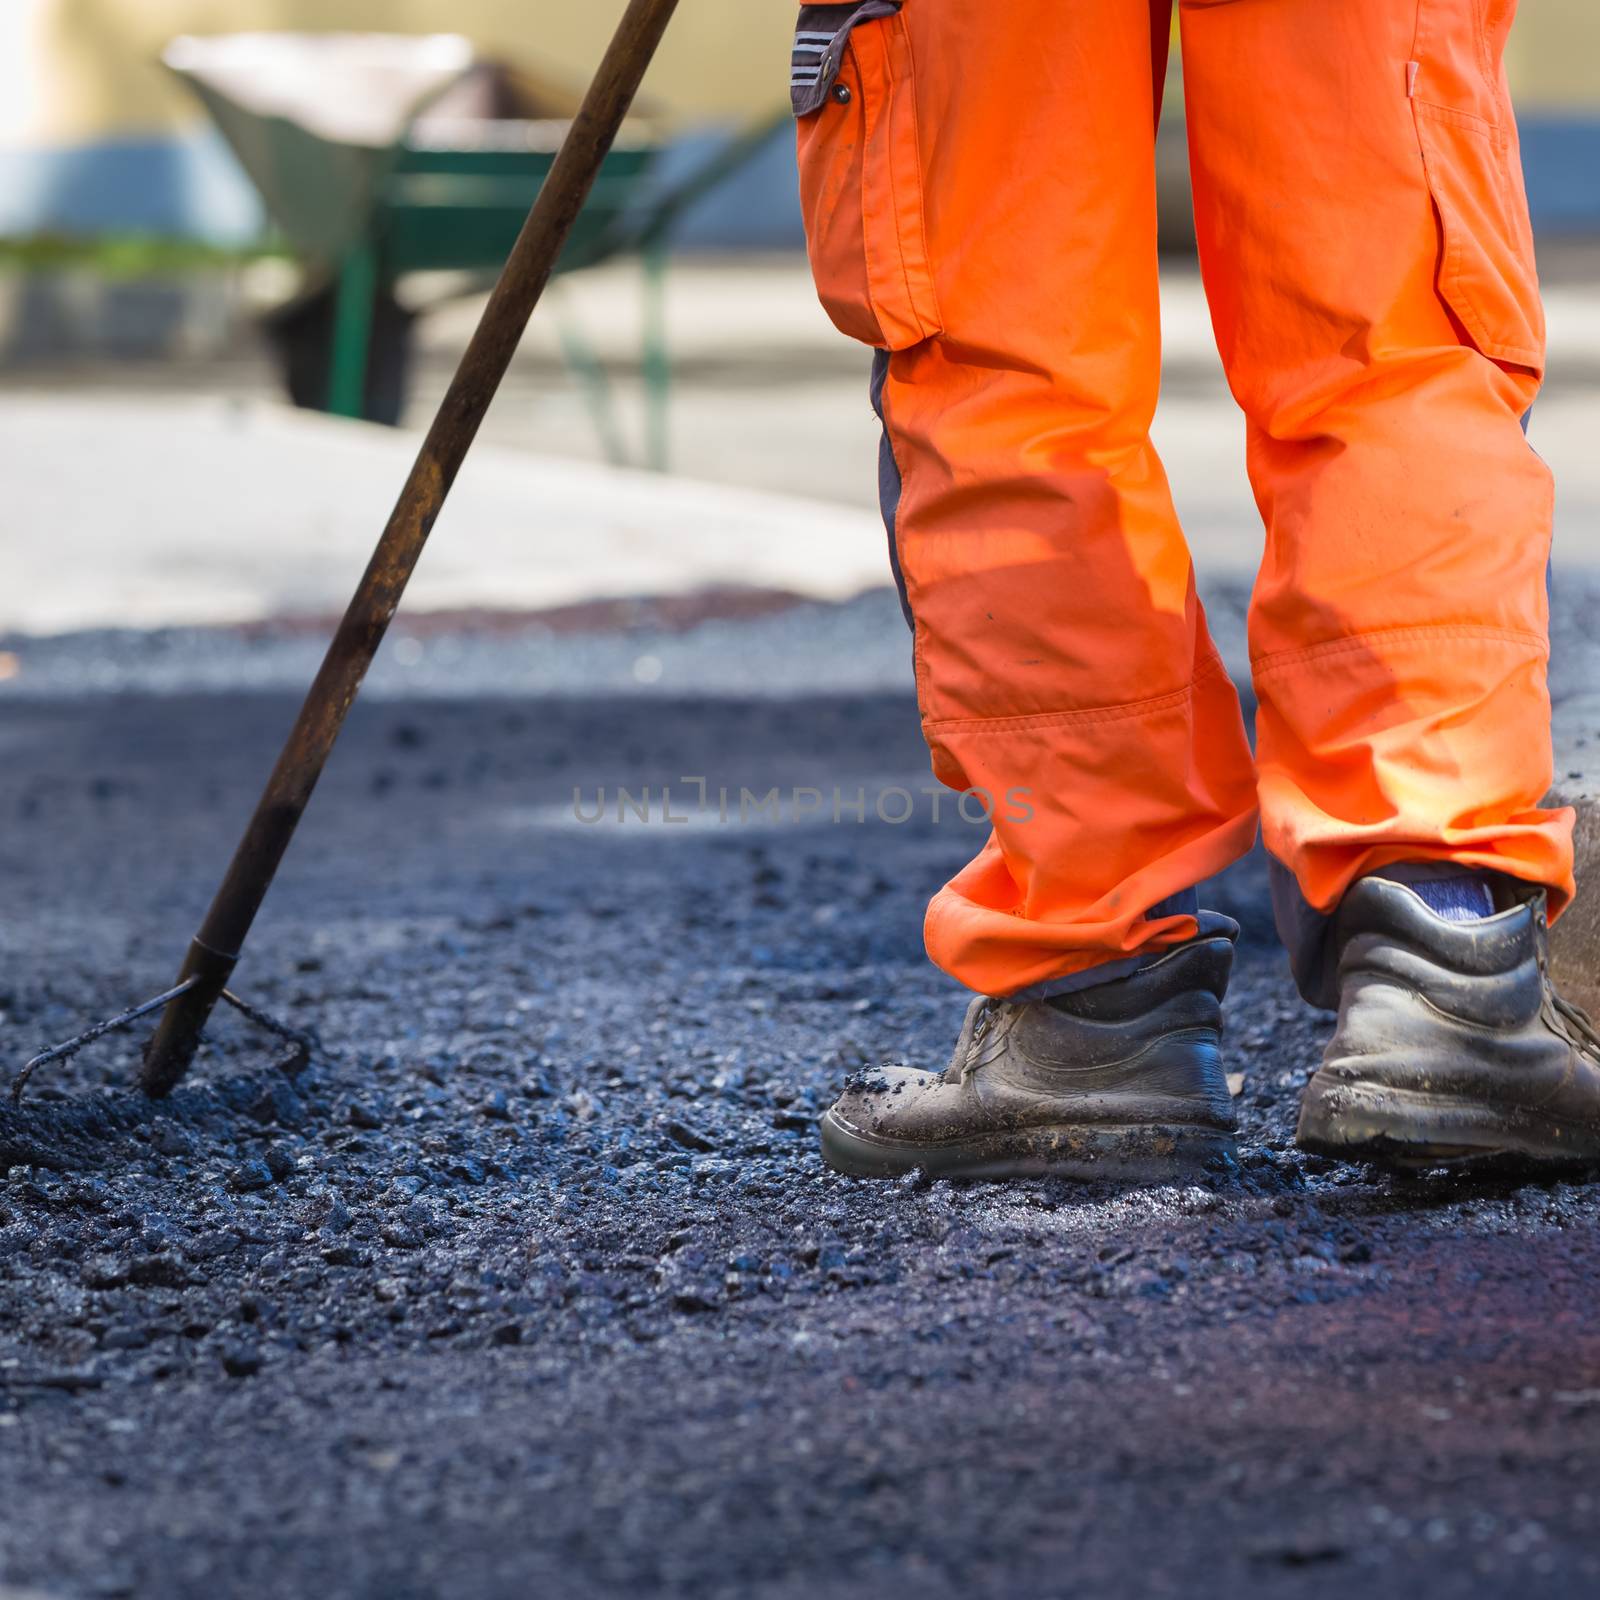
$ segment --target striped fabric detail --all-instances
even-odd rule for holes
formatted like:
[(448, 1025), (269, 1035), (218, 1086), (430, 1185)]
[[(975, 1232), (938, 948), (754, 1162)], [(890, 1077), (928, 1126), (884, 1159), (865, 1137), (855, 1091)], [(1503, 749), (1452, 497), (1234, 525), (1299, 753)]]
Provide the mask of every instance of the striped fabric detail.
[(852, 30), (863, 23), (896, 14), (904, 0), (866, 0), (862, 3), (805, 5), (801, 7), (791, 57), (791, 104), (797, 117), (821, 108), (838, 75)]
[(837, 37), (836, 33), (805, 32), (796, 34), (791, 63), (791, 86), (799, 84), (814, 84), (820, 79), (824, 65), (831, 60), (830, 49)]

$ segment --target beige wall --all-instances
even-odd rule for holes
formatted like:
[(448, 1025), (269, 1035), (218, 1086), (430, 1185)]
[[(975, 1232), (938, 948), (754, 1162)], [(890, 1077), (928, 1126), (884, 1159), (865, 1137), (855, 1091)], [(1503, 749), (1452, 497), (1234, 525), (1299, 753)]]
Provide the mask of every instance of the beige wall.
[[(164, 41), (183, 31), (209, 33), (252, 28), (335, 28), (465, 32), (489, 53), (540, 59), (582, 81), (592, 69), (622, 0), (0, 0), (0, 148), (87, 142), (112, 136), (149, 134), (193, 121), (194, 109), (153, 63)], [(786, 36), (794, 14), (793, 0), (684, 0), (646, 87), (648, 95), (684, 116), (753, 114), (781, 102), (786, 78)], [(1525, 106), (1600, 110), (1600, 0), (1523, 0), (1511, 65)]]
[[(87, 142), (117, 135), (149, 134), (193, 121), (193, 106), (154, 63), (164, 42), (182, 32), (213, 33), (250, 29), (339, 29), (466, 33), (487, 53), (536, 60), (585, 82), (622, 7), (621, 0), (0, 0), (0, 148)], [(764, 111), (784, 102), (787, 77), (787, 36), (795, 14), (790, 0), (683, 0), (644, 90), (657, 103), (686, 116), (736, 116)]]
[(1600, 0), (1522, 0), (1512, 39), (1509, 64), (1517, 91), (1527, 104), (1553, 109), (1600, 111)]

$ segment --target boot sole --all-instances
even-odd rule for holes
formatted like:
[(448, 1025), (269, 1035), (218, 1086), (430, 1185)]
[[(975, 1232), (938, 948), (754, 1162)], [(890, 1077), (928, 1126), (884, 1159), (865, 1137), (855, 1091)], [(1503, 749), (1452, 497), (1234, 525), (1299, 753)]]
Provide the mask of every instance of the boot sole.
[(1230, 1133), (1199, 1125), (1048, 1125), (938, 1144), (913, 1144), (875, 1140), (854, 1130), (830, 1111), (821, 1118), (821, 1152), (828, 1166), (846, 1175), (864, 1178), (894, 1178), (919, 1170), (934, 1178), (955, 1177), (996, 1180), (1054, 1175), (1078, 1181), (1110, 1181), (1128, 1184), (1155, 1185), (1225, 1169), (1238, 1162), (1235, 1141)]
[(1307, 1151), (1338, 1159), (1362, 1161), (1410, 1170), (1437, 1166), (1524, 1169), (1531, 1167), (1571, 1167), (1600, 1162), (1600, 1129), (1544, 1116), (1534, 1110), (1395, 1087), (1367, 1080), (1325, 1075), (1326, 1068), (1315, 1076), (1304, 1092), (1296, 1133), (1297, 1143)]

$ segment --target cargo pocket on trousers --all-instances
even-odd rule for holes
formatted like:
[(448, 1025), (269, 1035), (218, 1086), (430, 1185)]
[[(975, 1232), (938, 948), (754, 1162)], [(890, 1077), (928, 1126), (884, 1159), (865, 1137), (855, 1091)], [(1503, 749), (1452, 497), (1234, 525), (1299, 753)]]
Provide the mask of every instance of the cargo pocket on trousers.
[(1515, 146), (1503, 128), (1479, 116), (1417, 98), (1412, 103), (1426, 176), (1442, 232), (1437, 290), (1479, 351), (1495, 360), (1544, 373), (1545, 336), (1532, 239)]
[(797, 119), (800, 190), (810, 260), (820, 299), (835, 325), (849, 336), (881, 349), (905, 349), (941, 331), (926, 241), (914, 74), (909, 34), (900, 14), (903, 0), (860, 0), (853, 4), (801, 5), (791, 68), (792, 105)]

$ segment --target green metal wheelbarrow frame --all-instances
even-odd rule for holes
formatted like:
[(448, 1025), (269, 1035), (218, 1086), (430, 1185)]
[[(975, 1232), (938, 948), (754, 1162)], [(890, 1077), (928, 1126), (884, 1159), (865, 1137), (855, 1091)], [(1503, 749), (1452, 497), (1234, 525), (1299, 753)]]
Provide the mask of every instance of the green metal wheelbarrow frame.
[[(404, 273), (451, 270), (488, 273), (497, 270), (511, 248), (531, 200), (548, 173), (564, 124), (528, 124), (550, 132), (539, 148), (459, 149), (402, 144), (377, 187), (369, 225), (350, 247), (339, 265), (327, 394), (330, 412), (355, 418), (364, 415), (367, 372), (379, 299)], [(751, 161), (790, 120), (786, 109), (764, 117), (731, 138), (684, 178), (665, 186), (653, 184), (661, 149), (657, 144), (619, 142), (608, 155), (555, 271), (561, 275), (621, 256), (637, 254), (642, 266), (644, 302), (642, 367), (646, 394), (645, 464), (658, 470), (667, 467), (670, 367), (663, 301), (670, 230), (685, 209)], [(581, 384), (608, 459), (623, 463), (629, 458), (604, 366), (569, 318), (558, 322), (564, 357)]]

